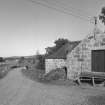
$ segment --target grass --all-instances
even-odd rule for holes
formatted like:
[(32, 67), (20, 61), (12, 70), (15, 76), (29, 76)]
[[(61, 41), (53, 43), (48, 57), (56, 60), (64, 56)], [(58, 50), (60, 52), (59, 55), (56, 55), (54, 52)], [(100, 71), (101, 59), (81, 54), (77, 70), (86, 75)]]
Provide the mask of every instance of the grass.
[(22, 74), (32, 80), (39, 81), (42, 77), (44, 73), (44, 70), (38, 69), (35, 68), (35, 67), (31, 67), (27, 69), (22, 69)]
[(103, 95), (91, 96), (88, 97), (88, 101), (89, 105), (105, 105), (105, 94)]
[(45, 75), (45, 79), (49, 80), (50, 81), (62, 79), (66, 79), (66, 77), (65, 70), (60, 68), (58, 68), (56, 69), (51, 71)]
[(9, 62), (0, 63), (0, 79), (2, 79), (12, 70), (16, 68), (18, 68), (18, 62), (14, 61), (10, 62), (12, 61), (7, 61)]
[(43, 83), (49, 85), (47, 84), (51, 85), (55, 85), (66, 86), (71, 86), (78, 85), (76, 83), (71, 80), (66, 79), (65, 76), (64, 71), (58, 70), (59, 71), (55, 70), (50, 72), (46, 75), (45, 76), (45, 71), (40, 69), (32, 68), (34, 69), (27, 69), (29, 70), (23, 69), (22, 70), (22, 74), (30, 79), (38, 82)]
[(2, 79), (7, 75), (10, 70), (9, 65), (7, 64), (1, 64), (0, 67), (0, 79)]

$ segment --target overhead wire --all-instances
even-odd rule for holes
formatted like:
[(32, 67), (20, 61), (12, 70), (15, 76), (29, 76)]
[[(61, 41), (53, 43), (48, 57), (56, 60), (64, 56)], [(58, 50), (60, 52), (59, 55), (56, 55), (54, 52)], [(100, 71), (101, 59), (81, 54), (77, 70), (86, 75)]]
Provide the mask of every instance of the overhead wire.
[(72, 13), (71, 11), (67, 11), (67, 10), (63, 8), (63, 9), (52, 6), (49, 5), (43, 2), (38, 0), (39, 1), (33, 0), (27, 0), (29, 1), (36, 4), (49, 8), (55, 10), (59, 12), (61, 12), (67, 15), (70, 15), (77, 18), (81, 19), (85, 21), (90, 21), (90, 19), (86, 17), (80, 16), (82, 15)]
[[(51, 1), (53, 0), (43, 0), (45, 2), (49, 4), (53, 4), (58, 6), (68, 11), (71, 11), (78, 12), (79, 15), (83, 15), (88, 18), (90, 18), (92, 17), (88, 17), (91, 15), (89, 13), (80, 9), (76, 8), (75, 8), (70, 5), (71, 3), (68, 5), (61, 1), (55, 0)], [(85, 12), (85, 14), (82, 13)], [(85, 15), (86, 13), (87, 15), (87, 16)], [(41, 0), (40, 0), (40, 1), (41, 1)]]

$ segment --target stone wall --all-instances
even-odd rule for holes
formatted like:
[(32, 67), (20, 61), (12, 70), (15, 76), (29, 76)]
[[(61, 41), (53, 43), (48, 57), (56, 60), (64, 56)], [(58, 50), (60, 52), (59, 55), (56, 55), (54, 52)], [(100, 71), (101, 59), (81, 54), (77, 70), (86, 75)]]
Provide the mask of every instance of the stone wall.
[(68, 72), (68, 78), (72, 79), (77, 77), (78, 75), (79, 74), (84, 71), (90, 71), (91, 73), (91, 54), (92, 50), (98, 50), (105, 49), (105, 35), (104, 33), (102, 34), (97, 34), (96, 37), (90, 36), (91, 37), (87, 37), (75, 48), (74, 49), (74, 50), (67, 55), (67, 59), (66, 63)]
[(65, 62), (67, 62), (63, 59), (46, 59), (45, 61), (45, 65), (46, 73), (51, 72), (49, 71), (53, 70), (57, 68), (61, 68), (65, 66)]

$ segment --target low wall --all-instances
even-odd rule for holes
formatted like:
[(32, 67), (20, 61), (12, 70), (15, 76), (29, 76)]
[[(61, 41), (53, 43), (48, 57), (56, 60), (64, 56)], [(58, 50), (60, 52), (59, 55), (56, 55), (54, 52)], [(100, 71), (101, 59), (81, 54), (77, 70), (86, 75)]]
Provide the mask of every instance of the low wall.
[(45, 61), (45, 65), (46, 73), (51, 72), (49, 71), (53, 70), (57, 68), (61, 68), (65, 66), (66, 65), (66, 61), (63, 59), (46, 59)]

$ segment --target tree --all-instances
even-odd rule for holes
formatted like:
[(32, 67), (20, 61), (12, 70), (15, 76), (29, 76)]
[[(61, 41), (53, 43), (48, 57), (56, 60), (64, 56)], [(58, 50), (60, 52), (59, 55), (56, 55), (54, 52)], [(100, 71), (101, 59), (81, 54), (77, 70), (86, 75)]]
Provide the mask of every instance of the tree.
[(52, 54), (58, 50), (60, 48), (67, 43), (69, 43), (69, 40), (68, 39), (60, 38), (54, 41), (55, 46), (51, 47), (47, 47), (46, 50), (46, 54), (48, 55)]
[(0, 57), (0, 62), (4, 62), (4, 58), (2, 57)]
[(40, 55), (39, 50), (37, 50), (36, 53), (36, 55)]
[(51, 54), (55, 51), (54, 50), (55, 46), (51, 47), (49, 47), (45, 48), (46, 52), (46, 54), (50, 55)]
[(56, 40), (54, 41), (56, 42), (54, 42), (56, 46), (57, 50), (58, 49), (61, 47), (63, 46), (61, 45), (64, 45), (69, 42), (68, 39), (60, 38)]
[(99, 18), (102, 22), (102, 24), (103, 22), (105, 26), (105, 7), (103, 7), (101, 11), (101, 15), (100, 13)]

